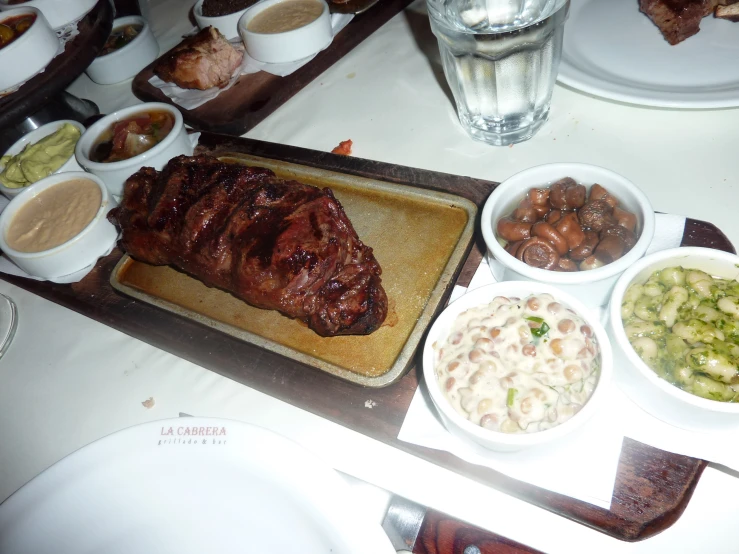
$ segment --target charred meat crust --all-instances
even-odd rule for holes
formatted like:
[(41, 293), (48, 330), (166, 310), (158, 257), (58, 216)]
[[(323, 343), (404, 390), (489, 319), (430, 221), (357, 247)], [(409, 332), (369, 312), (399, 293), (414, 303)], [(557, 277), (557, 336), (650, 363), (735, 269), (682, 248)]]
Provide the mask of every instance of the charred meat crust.
[(204, 90), (214, 87), (225, 87), (229, 82), (233, 73), (243, 60), (243, 53), (232, 46), (219, 31), (212, 27), (207, 27), (195, 35), (184, 39), (181, 43), (166, 54), (154, 65), (153, 72), (165, 82), (171, 82), (185, 89), (195, 89)]
[[(732, 11), (727, 5), (735, 4), (738, 0), (639, 0), (640, 10), (647, 15), (660, 30), (669, 44), (675, 45), (694, 35), (699, 32), (701, 19), (715, 12), (716, 17), (721, 17), (727, 10)], [(739, 9), (734, 12), (739, 16)]]
[(319, 335), (328, 336), (371, 333), (381, 325), (387, 314), (387, 298), (381, 283), (381, 269), (370, 248), (360, 241), (341, 205), (330, 190), (279, 179), (268, 169), (224, 163), (207, 156), (180, 156), (170, 161), (161, 172), (144, 167), (126, 181), (121, 206), (110, 212), (109, 219), (123, 230), (121, 245), (133, 258), (155, 265), (171, 265), (192, 275), (208, 285), (224, 289), (258, 308), (275, 309), (290, 317), (302, 320)]

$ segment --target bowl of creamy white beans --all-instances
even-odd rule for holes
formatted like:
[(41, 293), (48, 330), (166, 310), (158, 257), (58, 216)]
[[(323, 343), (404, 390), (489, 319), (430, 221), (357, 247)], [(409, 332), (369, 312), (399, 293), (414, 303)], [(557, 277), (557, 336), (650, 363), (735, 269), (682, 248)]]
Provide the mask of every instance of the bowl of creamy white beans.
[(643, 409), (661, 420), (686, 429), (705, 431), (739, 427), (739, 280), (739, 256), (706, 248), (689, 247), (661, 251), (641, 259), (623, 274), (617, 283), (611, 300), (609, 323), (616, 358), (617, 378), (622, 389)]
[(484, 286), (469, 292), (448, 306), (431, 327), (423, 351), (423, 372), (430, 396), (447, 430), (453, 434), (493, 450), (513, 451), (554, 441), (576, 430), (590, 418), (604, 400), (612, 371), (612, 355), (608, 338), (602, 326), (578, 300), (554, 287), (543, 283), (510, 281)]

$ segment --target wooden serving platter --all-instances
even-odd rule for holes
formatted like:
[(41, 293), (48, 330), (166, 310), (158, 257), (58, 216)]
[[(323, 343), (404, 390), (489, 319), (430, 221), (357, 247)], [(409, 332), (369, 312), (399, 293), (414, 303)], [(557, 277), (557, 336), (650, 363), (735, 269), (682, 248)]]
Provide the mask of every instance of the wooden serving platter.
[[(186, 123), (196, 129), (239, 135), (246, 133), (349, 52), (407, 6), (413, 0), (379, 0), (376, 4), (354, 18), (333, 40), (330, 46), (321, 52), (312, 60), (291, 74), (284, 77), (276, 76), (263, 71), (253, 74), (241, 76), (235, 85), (204, 105), (188, 110), (178, 107)], [(174, 102), (149, 83), (156, 60), (140, 72), (133, 80), (132, 91), (141, 101)]]
[[(514, 480), (490, 469), (467, 463), (447, 453), (401, 442), (397, 436), (418, 383), (419, 373), (415, 368), (389, 387), (368, 390), (189, 320), (117, 293), (109, 284), (110, 275), (123, 253), (115, 250), (78, 284), (62, 285), (3, 275), (3, 279), (199, 365), (380, 441), (619, 539), (633, 541), (647, 538), (671, 526), (682, 514), (707, 463), (698, 459), (672, 454), (629, 440), (624, 441), (611, 509), (607, 510)], [(237, 152), (383, 181), (457, 194), (481, 206), (496, 184), (488, 181), (439, 173), (253, 140), (202, 133), (198, 150), (216, 155)], [(682, 245), (710, 247), (734, 252), (725, 235), (710, 223), (688, 220)], [(481, 259), (481, 248), (474, 246), (455, 282), (464, 286), (468, 284)], [(376, 404), (371, 411), (363, 407), (369, 397)]]

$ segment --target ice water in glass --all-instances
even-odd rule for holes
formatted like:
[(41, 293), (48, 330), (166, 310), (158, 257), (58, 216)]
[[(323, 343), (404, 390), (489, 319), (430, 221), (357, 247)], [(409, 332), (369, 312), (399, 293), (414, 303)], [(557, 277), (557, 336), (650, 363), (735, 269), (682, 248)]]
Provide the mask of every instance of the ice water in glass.
[(427, 0), (431, 28), (438, 40), (444, 72), (455, 99), (460, 123), (473, 138), (495, 145), (506, 145), (530, 139), (547, 119), (561, 54), (564, 25), (569, 9), (569, 0)]

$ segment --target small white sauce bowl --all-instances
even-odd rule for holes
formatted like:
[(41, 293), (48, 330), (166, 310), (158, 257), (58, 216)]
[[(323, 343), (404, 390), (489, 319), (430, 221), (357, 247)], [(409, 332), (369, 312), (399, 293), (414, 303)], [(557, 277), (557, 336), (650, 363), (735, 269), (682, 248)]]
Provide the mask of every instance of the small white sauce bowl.
[[(164, 103), (145, 103), (123, 109), (108, 115), (95, 123), (84, 133), (77, 145), (75, 155), (78, 162), (84, 169), (100, 177), (114, 196), (122, 197), (125, 181), (142, 167), (147, 166), (160, 170), (164, 167), (169, 160), (179, 155), (192, 155), (193, 147), (185, 129), (181, 114), (175, 107)], [(101, 135), (113, 124), (137, 114), (141, 114), (153, 111), (166, 111), (172, 114), (175, 119), (174, 126), (167, 137), (150, 149), (143, 153), (123, 161), (108, 163), (93, 162), (89, 157), (92, 150)]]
[(249, 8), (244, 9), (231, 14), (214, 17), (207, 17), (202, 14), (202, 7), (204, 0), (198, 0), (193, 9), (193, 14), (197, 24), (201, 30), (211, 26), (217, 29), (228, 41), (239, 37), (238, 26), (239, 21), (242, 16)]
[[(21, 152), (27, 145), (36, 143), (43, 138), (52, 134), (64, 125), (68, 123), (79, 129), (81, 133), (85, 133), (85, 127), (79, 122), (72, 120), (59, 120), (44, 125), (26, 134), (9, 148), (3, 155), (7, 155), (14, 156)], [(65, 163), (56, 171), (51, 175), (73, 171), (83, 171), (77, 162), (73, 152)], [(27, 188), (34, 185), (35, 183), (25, 187), (15, 188), (9, 188), (0, 183), (0, 191), (6, 197), (11, 199)]]
[[(42, 12), (53, 29), (58, 29), (81, 18), (89, 12), (96, 4), (98, 0), (28, 0), (22, 4), (23, 7), (34, 7)], [(8, 10), (20, 7), (21, 5), (10, 5), (7, 0), (0, 0), (0, 11)]]
[(265, 10), (277, 4), (287, 0), (265, 0), (249, 8), (243, 15), (238, 23), (238, 31), (249, 55), (256, 60), (268, 63), (282, 63), (296, 61), (315, 54), (328, 46), (333, 38), (333, 33), (328, 4), (323, 0), (314, 0), (323, 5), (323, 10), (317, 19), (306, 25), (293, 30), (280, 33), (258, 33), (248, 30), (248, 26), (252, 19)]
[[(500, 451), (515, 451), (556, 441), (574, 432), (590, 419), (605, 401), (612, 374), (612, 354), (609, 340), (603, 327), (577, 299), (555, 287), (541, 283), (508, 281), (481, 287), (467, 293), (449, 305), (434, 322), (425, 341), (422, 361), (424, 378), (432, 401), (444, 425), (450, 433), (466, 440), (470, 440), (491, 450)], [(435, 372), (436, 354), (433, 343), (444, 344), (458, 316), (466, 310), (488, 304), (497, 296), (525, 298), (538, 293), (550, 293), (555, 300), (572, 309), (591, 327), (599, 347), (601, 367), (599, 379), (591, 397), (581, 409), (568, 420), (559, 425), (543, 431), (529, 433), (511, 434), (486, 429), (470, 421), (457, 412), (444, 395)]]
[(155, 60), (159, 55), (159, 46), (146, 20), (139, 16), (129, 16), (113, 20), (113, 30), (128, 25), (141, 25), (142, 29), (136, 37), (129, 43), (121, 48), (106, 55), (96, 57), (84, 72), (95, 82), (104, 85), (117, 83), (134, 77), (141, 70)]
[[(611, 292), (620, 274), (644, 255), (654, 235), (655, 221), (654, 211), (645, 194), (628, 179), (610, 170), (597, 166), (578, 163), (552, 163), (531, 168), (514, 175), (500, 184), (487, 199), (482, 212), (481, 221), (482, 232), (489, 254), (491, 268), (497, 280), (528, 280), (550, 283), (578, 298), (586, 305), (592, 307), (605, 306), (609, 302)], [(574, 272), (560, 272), (532, 267), (508, 253), (498, 241), (496, 229), (498, 220), (511, 214), (532, 187), (541, 188), (548, 187), (564, 177), (570, 177), (589, 190), (592, 185), (597, 183), (603, 186), (619, 200), (619, 206), (635, 214), (637, 218), (638, 239), (634, 247), (620, 259), (597, 269)]]
[(44, 15), (38, 9), (31, 7), (22, 7), (0, 12), (0, 22), (10, 18), (27, 14), (36, 14), (36, 19), (29, 29), (11, 43), (0, 50), (0, 91), (6, 90), (24, 82), (35, 75), (47, 66), (56, 55), (59, 48), (59, 40), (56, 34), (52, 29)]
[(699, 269), (713, 276), (728, 279), (739, 279), (739, 256), (714, 249), (694, 247), (685, 247), (661, 251), (651, 254), (636, 262), (620, 277), (614, 289), (610, 305), (609, 332), (614, 342), (614, 362), (617, 368), (615, 373), (618, 384), (637, 405), (660, 420), (685, 429), (701, 431), (718, 431), (739, 428), (739, 404), (709, 400), (689, 393), (661, 378), (640, 358), (631, 345), (625, 333), (621, 317), (621, 306), (625, 292), (632, 283), (644, 283), (654, 271), (677, 266), (693, 269)]
[[(69, 172), (61, 174), (54, 174), (25, 189), (9, 203), (0, 216), (0, 247), (5, 255), (24, 271), (30, 275), (46, 279), (53, 280), (76, 272), (92, 264), (109, 250), (118, 237), (118, 230), (106, 219), (107, 213), (118, 204), (109, 194), (102, 180), (88, 173), (82, 172)], [(8, 246), (5, 237), (15, 215), (27, 202), (51, 187), (75, 179), (85, 179), (93, 181), (99, 186), (102, 196), (101, 206), (92, 221), (76, 236), (63, 244), (48, 250), (30, 253), (17, 251)]]

